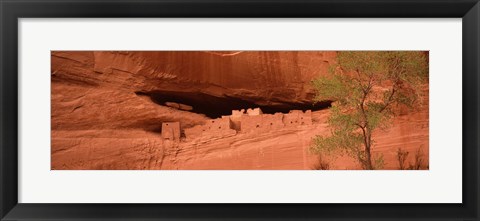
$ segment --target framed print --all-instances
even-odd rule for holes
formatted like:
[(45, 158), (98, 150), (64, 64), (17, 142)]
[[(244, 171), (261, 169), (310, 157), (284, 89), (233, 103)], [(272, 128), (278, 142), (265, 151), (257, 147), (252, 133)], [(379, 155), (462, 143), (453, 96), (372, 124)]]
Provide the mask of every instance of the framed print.
[[(51, 51), (51, 170), (312, 170), (429, 170), (429, 146), (428, 51), (172, 51)], [(349, 74), (351, 62), (363, 70)], [(126, 79), (138, 82), (138, 86), (123, 86)], [(372, 59), (382, 61), (372, 66), (364, 61)], [(342, 94), (337, 94), (340, 88), (349, 88)], [(144, 81), (157, 81), (153, 85)], [(95, 62), (93, 66), (87, 64), (91, 61)], [(395, 74), (386, 75), (387, 71)]]
[(435, 219), (478, 220), (479, 197), (478, 192), (478, 101), (479, 1), (320, 1), (273, 1), (247, 2), (225, 1), (50, 1), (10, 1), (1, 1), (2, 24), (1, 91), (1, 220), (56, 219), (75, 220), (100, 219), (223, 219), (310, 219), (327, 220), (388, 219), (392, 220)]

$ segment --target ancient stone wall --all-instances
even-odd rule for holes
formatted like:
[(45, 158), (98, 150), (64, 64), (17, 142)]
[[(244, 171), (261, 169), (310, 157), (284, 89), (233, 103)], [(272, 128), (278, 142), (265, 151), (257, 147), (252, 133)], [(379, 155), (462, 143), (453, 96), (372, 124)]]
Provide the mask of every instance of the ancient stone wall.
[(246, 115), (241, 117), (241, 132), (243, 133), (256, 131), (260, 131), (263, 129), (262, 120), (263, 115), (250, 116)]
[(243, 116), (245, 113), (245, 109), (240, 109), (242, 110), (232, 110), (232, 112), (231, 117), (233, 118), (237, 118)]
[(243, 132), (264, 132), (269, 130), (273, 128), (280, 128), (284, 127), (284, 125), (282, 121), (283, 115), (284, 114), (278, 113), (277, 113), (273, 115), (264, 115), (250, 116), (246, 116), (242, 117), (241, 121), (242, 125), (241, 130)]
[(197, 137), (206, 137), (211, 138), (229, 136), (234, 135), (236, 134), (236, 130), (232, 129), (231, 128), (233, 124), (232, 123), (229, 116), (222, 116), (222, 118), (208, 120), (205, 125), (198, 125), (194, 127), (190, 128), (186, 128), (184, 131), (187, 139), (191, 139)]
[(313, 124), (312, 123), (312, 121), (311, 110), (306, 110), (308, 111), (304, 112), (300, 110), (293, 110), (288, 113), (289, 114), (284, 114), (283, 121), (286, 127), (287, 126), (309, 125)]
[(240, 110), (233, 110), (231, 116), (222, 116), (222, 118), (207, 120), (204, 125), (198, 125), (194, 127), (184, 129), (187, 140), (197, 137), (221, 137), (234, 135), (238, 132), (244, 133), (257, 132), (265, 132), (274, 129), (279, 129), (287, 126), (312, 125), (312, 115), (310, 109), (304, 112), (300, 110), (293, 110), (286, 114), (281, 113), (269, 114), (262, 114), (261, 108), (254, 108), (256, 109)]
[(285, 114), (280, 113), (276, 113), (273, 115), (262, 115), (262, 127), (268, 130), (272, 129), (276, 129), (283, 128), (284, 126), (283, 119), (283, 115)]
[(230, 117), (231, 124), (231, 128), (237, 131), (240, 131), (241, 129), (241, 119), (242, 117), (245, 113), (245, 109), (240, 109), (242, 110), (232, 110), (232, 113)]
[(303, 125), (312, 125), (313, 121), (312, 120), (312, 111), (310, 110), (308, 110), (306, 111), (300, 115), (300, 124)]
[(246, 111), (249, 116), (253, 116), (262, 115), (262, 112), (260, 108), (253, 108), (255, 109), (248, 108), (250, 109), (246, 109), (248, 110)]
[(205, 125), (206, 132), (213, 132), (211, 133), (221, 132), (226, 129), (230, 129), (230, 118), (227, 116), (222, 116), (222, 118), (219, 118), (210, 120), (209, 119)]
[(162, 135), (162, 139), (167, 140), (175, 141), (179, 141), (180, 139), (180, 123), (178, 122), (164, 122), (163, 124), (162, 122), (162, 127), (161, 131)]

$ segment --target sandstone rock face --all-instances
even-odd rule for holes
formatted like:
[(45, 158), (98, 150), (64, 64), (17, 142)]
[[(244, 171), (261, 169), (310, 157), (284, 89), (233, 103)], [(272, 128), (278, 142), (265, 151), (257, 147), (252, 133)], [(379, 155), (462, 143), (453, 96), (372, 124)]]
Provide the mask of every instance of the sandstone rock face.
[(239, 98), (251, 101), (257, 104), (292, 103), (311, 103), (312, 89), (309, 84), (304, 84), (319, 74), (326, 73), (330, 64), (335, 61), (335, 52), (239, 52), (235, 53), (221, 52), (151, 52), (147, 51), (137, 52), (111, 52), (107, 51), (83, 52), (63, 52), (52, 52), (52, 74), (58, 80), (65, 82), (74, 82), (111, 88), (145, 92), (154, 91), (198, 92), (220, 97), (226, 96)]
[[(328, 114), (324, 104), (317, 106), (312, 105), (313, 89), (309, 83), (314, 77), (327, 73), (330, 64), (335, 63), (336, 52), (222, 51), (172, 52), (53, 51), (52, 56), (52, 162), (52, 169), (241, 169), (314, 169), (317, 157), (308, 152), (312, 136), (329, 133), (326, 122)], [(181, 128), (186, 129), (206, 125), (208, 121), (236, 109), (259, 107), (270, 113), (295, 109), (313, 109), (311, 124), (283, 127), (258, 133), (237, 133), (233, 130), (219, 135), (187, 139), (181, 138), (180, 142), (161, 138), (162, 122), (179, 122)], [(418, 110), (404, 113), (395, 119), (394, 126), (386, 131), (377, 131), (374, 151), (384, 155), (387, 169), (398, 169), (395, 151), (400, 147), (410, 152), (408, 162), (412, 161), (415, 150), (421, 148), (424, 155), (424, 164), (428, 166), (428, 102)], [(332, 169), (360, 169), (359, 165), (349, 158), (328, 159)], [(428, 100), (428, 86), (424, 99)]]

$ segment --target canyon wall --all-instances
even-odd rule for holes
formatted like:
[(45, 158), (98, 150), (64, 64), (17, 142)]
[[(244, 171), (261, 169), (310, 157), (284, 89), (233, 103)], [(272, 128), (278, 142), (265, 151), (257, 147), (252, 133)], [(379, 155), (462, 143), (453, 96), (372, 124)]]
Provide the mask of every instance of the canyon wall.
[[(335, 63), (336, 52), (285, 52), (275, 51), (263, 52), (251, 51), (239, 52), (233, 51), (211, 52), (165, 52), (143, 51), (139, 52), (79, 51), (53, 51), (51, 56), (52, 100), (52, 169), (314, 169), (317, 162), (316, 156), (308, 152), (312, 136), (329, 133), (326, 123), (328, 112), (323, 105), (312, 111), (312, 125), (302, 125), (257, 133), (227, 134), (221, 138), (209, 137), (180, 142), (172, 142), (161, 138), (161, 125), (165, 122), (179, 122), (182, 128), (191, 128), (203, 124), (212, 118), (209, 114), (194, 111), (226, 110), (231, 107), (254, 107), (259, 106), (275, 110), (307, 109), (316, 106), (312, 102), (314, 92), (309, 82), (316, 76), (328, 73), (329, 66)], [(395, 151), (400, 147), (410, 152), (410, 159), (417, 148), (421, 148), (425, 156), (425, 164), (428, 165), (428, 102), (416, 112), (407, 112), (395, 118), (394, 126), (385, 131), (376, 131), (376, 151), (385, 155), (386, 169), (397, 169)], [(333, 169), (359, 169), (358, 165), (350, 159), (329, 159)], [(428, 100), (428, 87), (424, 99)], [(189, 108), (173, 108), (182, 105)]]

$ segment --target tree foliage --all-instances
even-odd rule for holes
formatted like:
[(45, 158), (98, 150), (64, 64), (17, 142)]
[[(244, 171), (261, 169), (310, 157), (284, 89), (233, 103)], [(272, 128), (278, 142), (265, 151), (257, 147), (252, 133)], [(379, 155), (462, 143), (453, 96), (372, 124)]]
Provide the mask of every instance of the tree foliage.
[(315, 136), (312, 149), (316, 153), (321, 154), (325, 153), (329, 154), (339, 151), (355, 158), (361, 164), (364, 169), (374, 169), (383, 167), (383, 156), (372, 157), (372, 148), (375, 144), (371, 133), (377, 128), (389, 128), (391, 120), (399, 106), (413, 108), (420, 103), (420, 86), (428, 81), (428, 55), (423, 52), (411, 51), (358, 51), (337, 53), (337, 63), (331, 66), (328, 76), (321, 76), (311, 81), (316, 92), (315, 101), (334, 101), (330, 109), (331, 113), (328, 122), (331, 129), (331, 136)]

